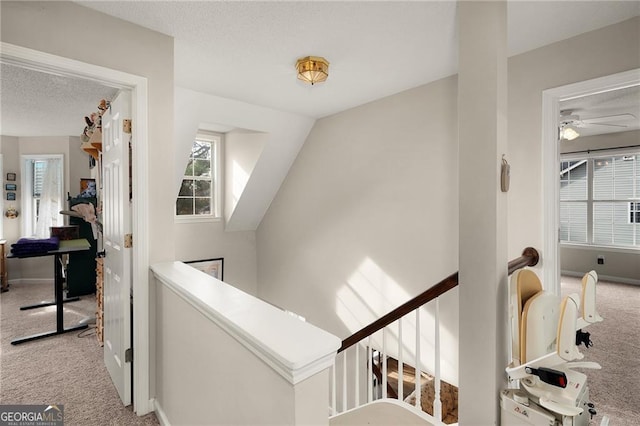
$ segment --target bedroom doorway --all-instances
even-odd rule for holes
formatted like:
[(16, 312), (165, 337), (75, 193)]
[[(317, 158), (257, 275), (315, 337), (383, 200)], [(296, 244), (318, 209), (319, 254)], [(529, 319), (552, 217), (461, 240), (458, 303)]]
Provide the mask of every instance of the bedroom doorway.
[[(132, 260), (132, 278), (134, 295), (133, 302), (134, 335), (133, 345), (135, 349), (136, 359), (133, 368), (133, 374), (136, 385), (133, 391), (134, 411), (140, 415), (153, 411), (149, 385), (149, 296), (148, 231), (146, 221), (149, 206), (147, 184), (148, 164), (147, 118), (148, 100), (146, 78), (99, 66), (89, 64), (7, 43), (1, 41), (0, 62), (28, 69), (65, 77), (81, 78), (96, 81), (110, 86), (130, 90), (132, 95), (132, 121), (137, 124), (132, 127), (132, 136), (136, 142), (132, 147), (132, 157), (133, 167), (136, 173), (133, 177), (133, 216), (132, 229), (136, 236), (136, 245), (133, 249)], [(126, 299), (126, 306), (121, 307), (129, 312), (130, 302)]]
[(560, 163), (559, 130), (561, 122), (561, 103), (570, 100), (640, 85), (640, 68), (624, 72), (590, 80), (575, 83), (543, 91), (543, 147), (542, 152), (543, 188), (543, 254), (544, 258), (543, 269), (543, 282), (550, 283), (548, 290), (560, 295), (560, 278), (561, 272), (560, 249), (560, 193), (559, 189)]

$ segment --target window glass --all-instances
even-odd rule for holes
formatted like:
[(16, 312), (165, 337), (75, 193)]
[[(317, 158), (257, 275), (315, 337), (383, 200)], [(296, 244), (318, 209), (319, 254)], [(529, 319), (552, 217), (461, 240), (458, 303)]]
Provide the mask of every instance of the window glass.
[(185, 169), (183, 179), (181, 183), (176, 204), (176, 215), (184, 217), (218, 217), (218, 204), (219, 195), (217, 190), (219, 181), (218, 170), (220, 136), (212, 134), (199, 134), (194, 141)]
[(560, 173), (560, 239), (565, 242), (626, 247), (640, 247), (640, 204), (635, 200), (640, 200), (640, 167), (638, 163), (639, 153), (591, 157), (585, 154), (585, 158), (561, 162)]

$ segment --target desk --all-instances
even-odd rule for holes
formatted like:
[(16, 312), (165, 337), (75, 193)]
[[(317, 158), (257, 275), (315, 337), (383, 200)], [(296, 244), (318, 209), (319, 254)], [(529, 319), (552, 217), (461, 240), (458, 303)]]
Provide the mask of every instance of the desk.
[(63, 290), (62, 255), (68, 253), (85, 251), (90, 249), (90, 245), (88, 241), (84, 239), (77, 239), (75, 240), (68, 240), (60, 241), (59, 249), (46, 252), (15, 256), (11, 254), (7, 257), (12, 258), (24, 258), (50, 256), (54, 256), (54, 268), (55, 302), (38, 305), (34, 305), (30, 308), (33, 308), (55, 304), (56, 308), (56, 330), (37, 334), (17, 339), (11, 341), (12, 346), (30, 341), (87, 328), (87, 324), (79, 325), (67, 328), (64, 327), (63, 314), (63, 305), (64, 301)]

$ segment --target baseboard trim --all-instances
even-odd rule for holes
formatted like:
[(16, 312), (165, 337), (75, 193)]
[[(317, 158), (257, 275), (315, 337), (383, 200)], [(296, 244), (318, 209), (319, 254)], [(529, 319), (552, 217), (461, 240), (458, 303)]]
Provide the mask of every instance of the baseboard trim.
[(171, 425), (166, 415), (157, 399), (153, 399), (153, 403), (154, 411), (156, 415), (161, 426), (171, 426)]
[(8, 282), (10, 285), (13, 284), (54, 284), (54, 280), (51, 278), (19, 278), (15, 279), (9, 279)]
[[(628, 278), (605, 275), (598, 273), (599, 280), (616, 282), (620, 283), (636, 285), (640, 286), (640, 280)], [(560, 274), (564, 275), (581, 278), (583, 277), (585, 273), (581, 272), (562, 270)]]

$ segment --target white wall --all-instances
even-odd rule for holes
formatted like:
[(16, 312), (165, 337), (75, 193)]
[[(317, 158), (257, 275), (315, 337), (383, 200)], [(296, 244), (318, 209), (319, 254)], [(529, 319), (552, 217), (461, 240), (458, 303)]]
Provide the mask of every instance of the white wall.
[[(92, 169), (89, 168), (89, 162), (90, 156), (80, 148), (82, 142), (81, 141), (79, 136), (69, 138), (69, 182), (68, 191), (71, 197), (77, 196), (80, 192), (80, 180), (83, 178), (96, 178), (97, 170), (98, 169), (97, 165)], [(67, 194), (65, 191), (65, 198)]]
[(621, 148), (640, 145), (640, 129), (633, 131), (629, 131), (590, 136), (582, 136), (571, 141), (563, 140), (560, 147), (560, 154), (578, 152), (583, 152), (596, 149), (608, 149)]
[[(373, 102), (317, 121), (280, 190), (257, 231), (259, 296), (280, 306), (303, 315), (311, 322), (343, 338), (423, 291), (457, 270), (458, 247), (456, 77), (450, 77), (425, 86)], [(442, 300), (444, 350), (457, 354), (458, 316), (456, 290)], [(449, 355), (443, 365), (443, 374), (447, 380), (457, 383), (457, 358)], [(431, 316), (426, 313), (422, 316), (424, 324), (433, 323)], [(425, 331), (426, 348), (433, 341)], [(425, 356), (434, 356), (430, 351), (424, 350)]]
[(640, 18), (636, 17), (621, 23), (590, 32), (519, 55), (509, 59), (509, 102), (508, 131), (509, 149), (508, 158), (511, 165), (511, 188), (508, 201), (509, 221), (508, 231), (509, 239), (509, 258), (517, 257), (524, 246), (532, 246), (538, 248), (544, 263), (543, 242), (543, 199), (542, 177), (545, 172), (542, 168), (542, 90), (621, 72), (640, 67)]
[(224, 257), (224, 267), (223, 271), (224, 281), (252, 295), (257, 295), (256, 244), (254, 231), (247, 231), (225, 232), (223, 221), (218, 222), (196, 223), (175, 223), (176, 230), (174, 244), (176, 248), (176, 260), (186, 261)]
[(227, 221), (230, 219), (238, 203), (268, 139), (269, 135), (265, 133), (244, 131), (245, 130), (233, 130), (225, 134), (224, 140), (225, 188), (224, 216)]
[[(4, 174), (11, 172), (16, 174), (16, 184), (21, 181), (19, 158), (19, 139), (16, 137), (2, 135), (0, 148), (2, 153), (3, 169)], [(16, 241), (20, 237), (21, 221), (20, 217), (13, 219), (6, 218), (3, 210), (1, 219), (3, 222), (3, 229), (4, 237), (7, 241), (7, 254), (10, 249), (10, 244)], [(14, 206), (19, 212), (21, 200), (20, 191), (16, 191), (16, 201), (4, 201), (5, 212), (7, 207)], [(3, 185), (2, 195), (4, 200), (6, 197), (6, 192)], [(9, 264), (6, 268), (9, 269)], [(4, 176), (2, 180), (4, 183)]]
[[(322, 119), (317, 122), (257, 232), (259, 296), (300, 315), (343, 338), (457, 269), (458, 246), (457, 163), (457, 90), (455, 76)], [(606, 28), (588, 33), (513, 57), (508, 60), (508, 159), (511, 165), (511, 189), (507, 195), (508, 227), (508, 259), (518, 257), (525, 246), (543, 248), (542, 181), (542, 90), (640, 67), (640, 18), (635, 18)], [(457, 330), (457, 292), (443, 306), (447, 332)]]

